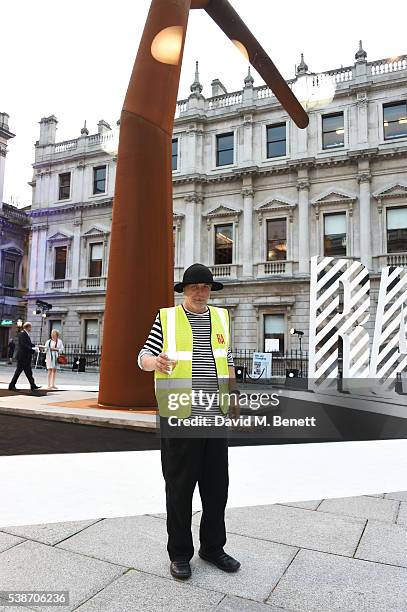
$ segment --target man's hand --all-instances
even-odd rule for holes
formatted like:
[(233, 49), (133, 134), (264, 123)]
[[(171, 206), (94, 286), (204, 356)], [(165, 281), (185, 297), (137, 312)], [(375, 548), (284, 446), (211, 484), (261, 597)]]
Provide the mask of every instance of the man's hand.
[(174, 362), (170, 360), (166, 354), (162, 353), (158, 356), (146, 355), (141, 356), (141, 364), (143, 369), (147, 371), (157, 371), (163, 374), (168, 374), (171, 365)]

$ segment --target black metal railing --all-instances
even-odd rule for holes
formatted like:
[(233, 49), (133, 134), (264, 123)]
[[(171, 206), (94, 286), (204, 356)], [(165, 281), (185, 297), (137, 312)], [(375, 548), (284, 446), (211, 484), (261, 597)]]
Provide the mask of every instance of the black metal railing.
[[(272, 352), (271, 371), (271, 377), (277, 377), (286, 378), (290, 372), (296, 377), (303, 378), (307, 378), (308, 374), (308, 353), (305, 351), (300, 351), (296, 349), (285, 353), (277, 352)], [(245, 382), (250, 382), (256, 380), (262, 381), (267, 380), (264, 372), (261, 377), (255, 376), (252, 377), (253, 365), (253, 357), (255, 352), (259, 352), (252, 349), (232, 349), (232, 353), (235, 365), (235, 367), (239, 367), (243, 368)]]
[[(66, 369), (83, 371), (84, 368), (90, 368), (93, 370), (97, 370), (100, 368), (100, 364), (102, 351), (102, 346), (85, 345), (79, 344), (64, 344), (64, 349), (63, 354), (67, 359), (67, 364), (61, 365), (61, 369)], [(33, 364), (41, 367), (45, 367), (45, 353), (43, 352), (39, 354), (38, 359), (36, 354), (33, 355)]]

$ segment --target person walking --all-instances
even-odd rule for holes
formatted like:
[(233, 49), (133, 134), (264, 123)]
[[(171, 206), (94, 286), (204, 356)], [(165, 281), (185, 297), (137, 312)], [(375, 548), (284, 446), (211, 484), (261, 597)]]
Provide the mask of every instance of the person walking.
[[(138, 356), (138, 365), (144, 371), (154, 371), (156, 396), (159, 408), (161, 428), (169, 423), (168, 417), (176, 415), (180, 420), (192, 416), (204, 418), (212, 425), (216, 416), (226, 415), (230, 408), (235, 417), (239, 412), (236, 403), (230, 406), (230, 397), (225, 401), (223, 396), (233, 392), (237, 394), (233, 360), (229, 344), (229, 319), (227, 310), (206, 305), (212, 291), (220, 291), (224, 286), (214, 280), (211, 270), (198, 262), (185, 270), (182, 283), (176, 283), (174, 290), (184, 294), (183, 304), (170, 308), (161, 308), (157, 315), (147, 340)], [(226, 536), (224, 516), (228, 493), (228, 446), (226, 437), (195, 437), (172, 438), (161, 435), (161, 460), (166, 489), (167, 526), (168, 538), (167, 549), (170, 559), (170, 573), (176, 579), (188, 579), (191, 575), (190, 561), (194, 553), (191, 531), (192, 499), (195, 487), (198, 482), (202, 505), (202, 515), (200, 525), (200, 548), (198, 553), (201, 558), (227, 572), (236, 572), (241, 564), (224, 551)], [(168, 388), (173, 392), (188, 391), (189, 401), (173, 412), (170, 408)]]
[(18, 336), (18, 345), (16, 358), (17, 360), (17, 367), (8, 388), (11, 390), (16, 391), (16, 383), (21, 373), (24, 372), (30, 384), (32, 392), (34, 392), (41, 387), (36, 385), (33, 377), (31, 363), (33, 353), (39, 350), (37, 346), (31, 341), (30, 334), (32, 329), (32, 325), (30, 322), (26, 322)]
[(8, 364), (11, 365), (12, 365), (14, 353), (15, 351), (15, 343), (12, 337), (9, 341), (8, 344), (8, 349), (7, 353), (8, 359)]
[(46, 355), (45, 360), (47, 370), (48, 374), (48, 390), (56, 390), (57, 388), (55, 385), (56, 372), (59, 367), (58, 362), (58, 357), (64, 350), (64, 346), (61, 339), (60, 339), (58, 330), (52, 328), (51, 334), (51, 338), (47, 340), (44, 347)]

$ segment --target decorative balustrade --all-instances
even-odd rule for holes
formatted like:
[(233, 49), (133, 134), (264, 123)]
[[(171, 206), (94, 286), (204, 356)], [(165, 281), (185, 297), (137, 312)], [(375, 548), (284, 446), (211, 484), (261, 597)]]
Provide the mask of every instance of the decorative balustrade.
[(229, 278), (233, 279), (237, 278), (237, 266), (232, 264), (218, 265), (210, 266), (213, 276), (219, 278)]
[(175, 115), (176, 118), (180, 116), (179, 115), (187, 110), (188, 106), (188, 100), (186, 99), (182, 100), (180, 100), (177, 102)]
[(348, 81), (352, 80), (353, 76), (353, 67), (342, 67), (339, 69), (322, 73), (323, 76), (328, 76), (332, 77), (333, 81), (338, 84), (339, 83)]
[(277, 261), (271, 261), (257, 264), (257, 276), (259, 277), (270, 276), (274, 275), (275, 276), (292, 276), (292, 271), (293, 265), (291, 261), (281, 260)]
[(55, 153), (59, 153), (73, 150), (77, 148), (78, 143), (78, 139), (75, 139), (71, 140), (58, 143), (55, 146)]
[(242, 91), (230, 93), (208, 99), (208, 108), (209, 110), (231, 106), (243, 103), (242, 102)]
[(64, 289), (65, 287), (65, 281), (63, 280), (53, 280), (55, 281), (51, 281), (51, 289)]
[(403, 253), (398, 253), (388, 254), (387, 257), (387, 265), (390, 266), (394, 266), (407, 267), (407, 252)]
[(407, 69), (407, 55), (403, 55), (395, 58), (383, 59), (368, 63), (369, 68), (372, 75), (380, 75)]
[(106, 277), (88, 277), (80, 279), (79, 284), (81, 290), (93, 289), (102, 290), (106, 289)]
[(0, 287), (0, 296), (9, 297), (20, 298), (27, 292), (21, 289), (5, 287), (4, 287)]

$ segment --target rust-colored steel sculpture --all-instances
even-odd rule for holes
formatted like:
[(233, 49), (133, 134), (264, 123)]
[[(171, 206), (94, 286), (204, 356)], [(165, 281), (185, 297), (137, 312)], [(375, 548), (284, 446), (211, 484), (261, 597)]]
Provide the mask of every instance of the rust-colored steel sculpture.
[(270, 59), (227, 0), (152, 0), (149, 12), (125, 99), (120, 122), (120, 134), (112, 224), (100, 380), (99, 405), (120, 408), (148, 409), (156, 406), (151, 375), (141, 372), (136, 365), (137, 354), (144, 342), (156, 313), (160, 307), (173, 305), (173, 240), (171, 152), (172, 132), (189, 9), (204, 9), (250, 61), (299, 127), (306, 127), (309, 118)]

